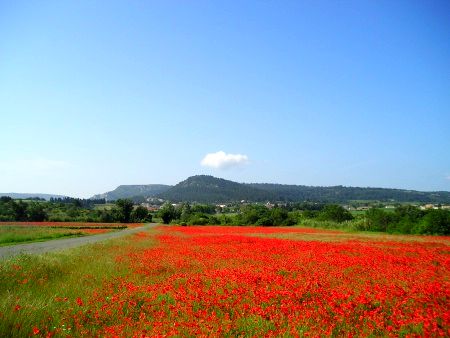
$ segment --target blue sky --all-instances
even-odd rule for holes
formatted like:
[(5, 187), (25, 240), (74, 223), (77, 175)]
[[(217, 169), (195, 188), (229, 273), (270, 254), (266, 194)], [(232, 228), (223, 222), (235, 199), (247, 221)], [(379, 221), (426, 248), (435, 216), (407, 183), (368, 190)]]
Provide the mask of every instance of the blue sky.
[(113, 189), (120, 184), (176, 183), (193, 174), (209, 174), (241, 182), (273, 182), (290, 184), (394, 187), (423, 190), (450, 190), (450, 6), (448, 1), (176, 1), (0, 1), (0, 192), (43, 192), (85, 197)]

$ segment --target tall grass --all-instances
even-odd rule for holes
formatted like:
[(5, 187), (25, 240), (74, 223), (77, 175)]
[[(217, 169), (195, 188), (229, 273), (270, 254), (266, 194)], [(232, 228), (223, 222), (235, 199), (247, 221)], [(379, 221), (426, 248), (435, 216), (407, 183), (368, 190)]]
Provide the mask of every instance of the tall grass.
[(0, 228), (0, 245), (14, 244), (24, 242), (29, 242), (45, 240), (54, 239), (64, 237), (68, 237), (81, 236), (85, 235), (79, 230), (67, 229), (59, 229), (39, 227), (23, 227), (5, 226)]
[(298, 225), (308, 227), (327, 229), (335, 229), (345, 231), (362, 231), (367, 230), (363, 227), (365, 226), (364, 219), (357, 218), (349, 221), (339, 222), (325, 220), (309, 219), (303, 219), (299, 220)]
[(41, 255), (24, 255), (0, 262), (0, 336), (17, 337), (25, 337), (33, 334), (33, 328), (46, 327), (59, 332), (59, 334), (71, 334), (74, 325), (66, 314), (71, 311), (85, 311), (77, 302), (78, 298), (85, 299), (102, 286), (105, 281), (118, 277), (125, 277), (129, 272), (126, 264), (118, 264), (116, 258), (122, 254), (149, 246), (152, 242), (134, 241), (131, 236), (105, 242), (84, 246), (69, 250)]

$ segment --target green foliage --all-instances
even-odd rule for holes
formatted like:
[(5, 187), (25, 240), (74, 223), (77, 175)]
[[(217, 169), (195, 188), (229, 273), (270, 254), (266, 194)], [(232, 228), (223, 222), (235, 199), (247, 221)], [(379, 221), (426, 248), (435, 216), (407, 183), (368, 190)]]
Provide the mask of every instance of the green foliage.
[(309, 219), (301, 219), (298, 224), (302, 226), (317, 228), (328, 229), (336, 229), (346, 231), (347, 231), (359, 230), (355, 228), (355, 220), (342, 222), (338, 222), (329, 220)]
[(418, 225), (414, 229), (414, 231), (421, 234), (450, 235), (450, 211), (448, 210), (436, 209), (438, 210), (432, 210), (428, 211), (425, 215), (420, 221)]
[(212, 210), (212, 206), (191, 206), (185, 202), (177, 209), (172, 206), (167, 206), (171, 211), (172, 216), (169, 222), (185, 225), (201, 225), (212, 224), (233, 225), (288, 226), (297, 224), (307, 226), (355, 231), (372, 231), (394, 233), (432, 234), (445, 235), (450, 234), (450, 210), (437, 210), (423, 211), (413, 206), (400, 206), (394, 211), (386, 211), (382, 209), (373, 208), (360, 215), (353, 217), (349, 211), (338, 205), (333, 204), (327, 205), (321, 205), (307, 204), (305, 210), (288, 211), (289, 207), (278, 207), (268, 208), (264, 205), (252, 204), (244, 205), (237, 214), (212, 214), (198, 211)]
[(35, 202), (33, 202), (28, 205), (27, 210), (27, 220), (30, 221), (34, 221), (38, 222), (47, 220), (48, 216), (42, 204)]
[(215, 205), (207, 204), (196, 204), (191, 207), (191, 212), (194, 213), (214, 214), (215, 214), (216, 210), (216, 209)]
[(83, 199), (67, 197), (51, 197), (49, 201), (53, 203), (64, 204), (71, 204), (76, 207), (91, 208), (99, 204), (105, 204), (105, 201), (106, 202), (104, 198), (100, 199)]
[(161, 208), (158, 213), (158, 216), (162, 219), (164, 224), (168, 224), (173, 220), (178, 218), (178, 213), (173, 205), (169, 203), (165, 203)]
[(446, 235), (450, 234), (450, 210), (442, 210), (442, 209), (423, 211), (413, 206), (403, 206), (396, 209), (394, 213), (387, 212), (381, 209), (377, 209), (373, 208), (368, 210), (365, 215), (366, 230), (373, 231), (382, 231), (391, 233), (416, 234), (427, 234)]
[(181, 209), (180, 218), (181, 222), (185, 223), (189, 222), (190, 217), (192, 213), (191, 207), (189, 203), (184, 203), (181, 205)]
[(335, 204), (331, 204), (325, 206), (322, 211), (320, 211), (319, 215), (319, 219), (324, 220), (338, 222), (338, 223), (350, 220), (354, 219), (353, 218), (353, 217), (349, 211), (345, 209), (341, 206)]
[(389, 224), (393, 223), (396, 216), (381, 209), (371, 208), (366, 213), (365, 217), (367, 226), (366, 225), (367, 230), (372, 231), (380, 231), (384, 232), (387, 231)]
[(131, 214), (133, 210), (133, 203), (131, 200), (127, 199), (120, 199), (116, 201), (116, 214), (119, 221), (123, 223), (129, 223), (131, 219)]
[(145, 222), (151, 222), (152, 218), (152, 217), (151, 213), (150, 215), (147, 209), (142, 206), (139, 206), (133, 210), (131, 214), (131, 218), (132, 222), (138, 223)]
[(16, 203), (12, 203), (12, 205), (11, 205), (14, 212), (14, 219), (18, 221), (25, 221), (28, 219), (27, 210), (27, 205), (22, 201), (20, 201)]
[[(108, 208), (97, 208), (97, 206), (85, 200), (69, 198), (53, 198), (49, 201), (25, 200), (15, 200), (9, 197), (4, 196), (0, 198), (0, 221), (29, 221), (76, 222), (101, 222), (106, 223), (119, 222), (124, 223), (131, 222), (152, 222), (152, 216), (144, 207), (140, 206), (133, 210), (134, 206), (132, 201), (127, 199), (119, 200)], [(101, 202), (101, 200), (96, 200), (96, 202)]]
[(320, 212), (316, 210), (306, 210), (302, 212), (302, 217), (305, 218), (310, 219), (314, 219), (319, 217)]
[(203, 225), (210, 224), (210, 220), (207, 214), (199, 213), (195, 213), (190, 216), (188, 223), (190, 225)]
[(235, 220), (235, 224), (240, 225), (261, 225), (265, 226), (282, 225), (293, 225), (297, 223), (297, 221), (294, 217), (290, 216), (287, 210), (279, 207), (274, 207), (270, 209), (262, 205), (247, 205), (242, 208), (241, 213), (236, 216)]

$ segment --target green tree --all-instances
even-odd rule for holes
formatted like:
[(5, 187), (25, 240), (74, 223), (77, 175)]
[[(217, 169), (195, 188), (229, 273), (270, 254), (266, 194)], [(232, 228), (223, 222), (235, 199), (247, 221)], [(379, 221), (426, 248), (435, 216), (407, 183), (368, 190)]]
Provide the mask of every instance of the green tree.
[(272, 223), (272, 224), (266, 224), (268, 225), (272, 225), (274, 221), (273, 220), (269, 222), (269, 220), (270, 216), (269, 211), (265, 206), (259, 205), (247, 205), (243, 207), (242, 207), (241, 211), (243, 224), (250, 225), (257, 224), (259, 219), (264, 219), (264, 223)]
[(137, 208), (132, 211), (131, 216), (132, 221), (138, 223), (147, 221), (147, 219), (149, 215), (148, 211), (145, 207), (141, 206), (138, 206)]
[(185, 223), (189, 222), (190, 216), (191, 218), (192, 212), (191, 207), (189, 203), (183, 203), (181, 207), (181, 211), (180, 220), (181, 222)]
[(117, 212), (117, 216), (119, 221), (125, 223), (129, 223), (131, 219), (131, 214), (133, 210), (133, 202), (129, 199), (118, 199), (115, 204), (116, 206)]
[(27, 219), (27, 205), (22, 201), (17, 202), (12, 201), (11, 204), (12, 208), (14, 212), (14, 217), (16, 221), (26, 221)]
[(48, 219), (48, 216), (43, 206), (39, 203), (30, 203), (27, 208), (27, 219), (30, 221), (40, 222), (44, 221)]
[(275, 207), (271, 209), (270, 214), (274, 225), (285, 225), (286, 220), (288, 219), (288, 212), (285, 210), (279, 207)]
[(425, 234), (446, 235), (450, 235), (450, 211), (442, 209), (432, 210), (428, 211), (421, 221), (419, 225), (419, 233)]
[(159, 217), (161, 217), (163, 221), (164, 224), (169, 224), (172, 220), (176, 218), (177, 214), (174, 206), (171, 204), (167, 202), (161, 207), (161, 208), (158, 213)]
[(114, 222), (114, 213), (109, 210), (101, 210), (99, 216), (100, 223), (101, 222), (106, 223), (110, 223)]
[(211, 214), (215, 214), (216, 210), (216, 209), (215, 205), (207, 204), (196, 204), (191, 207), (191, 211), (192, 213), (196, 213)]
[(394, 222), (395, 216), (391, 213), (385, 212), (384, 210), (375, 208), (370, 208), (372, 209), (367, 210), (365, 214), (365, 218), (366, 226), (367, 230), (372, 231), (380, 231), (385, 232), (388, 228), (388, 226)]
[(323, 220), (328, 220), (338, 222), (342, 222), (344, 221), (353, 219), (353, 217), (350, 212), (342, 207), (342, 206), (334, 204), (329, 204), (328, 206), (327, 204), (319, 214), (319, 218)]
[(0, 221), (14, 221), (15, 219), (15, 213), (13, 207), (13, 203), (15, 203), (10, 196), (3, 196), (1, 197), (0, 198)]

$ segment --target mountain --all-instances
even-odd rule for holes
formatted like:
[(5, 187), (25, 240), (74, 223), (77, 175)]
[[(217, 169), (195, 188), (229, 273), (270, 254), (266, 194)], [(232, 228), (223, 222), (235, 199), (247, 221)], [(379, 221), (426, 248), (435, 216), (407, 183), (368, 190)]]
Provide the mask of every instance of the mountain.
[(155, 197), (175, 202), (183, 201), (205, 203), (217, 203), (232, 202), (244, 200), (252, 202), (291, 202), (314, 201), (333, 203), (348, 203), (355, 200), (370, 201), (436, 203), (450, 204), (450, 192), (446, 191), (430, 192), (424, 192), (411, 190), (380, 188), (332, 186), (328, 187), (258, 183), (239, 183), (206, 175), (198, 175), (190, 177), (174, 186), (153, 184), (149, 185), (122, 185), (110, 192), (93, 196), (92, 198), (105, 198), (109, 200), (115, 200), (120, 198)]
[(254, 202), (270, 201), (275, 202), (290, 202), (313, 201), (341, 203), (347, 203), (351, 201), (358, 200), (395, 202), (446, 203), (450, 203), (450, 192), (443, 191), (437, 192), (424, 192), (409, 190), (381, 188), (369, 188), (336, 186), (326, 187), (256, 183), (239, 183), (211, 176), (200, 175), (190, 177), (157, 196), (164, 199), (176, 202), (184, 201), (205, 203), (230, 202), (244, 200)]
[(36, 197), (45, 199), (46, 200), (50, 200), (50, 198), (64, 198), (68, 196), (66, 196), (53, 194), (35, 193), (0, 193), (0, 196), (8, 196), (14, 199), (23, 199), (36, 198)]
[(211, 176), (203, 175), (199, 175), (190, 177), (174, 186), (164, 192), (159, 194), (158, 197), (175, 202), (185, 201), (209, 203), (218, 202), (225, 202), (246, 200), (257, 201), (264, 201), (270, 199), (275, 196), (270, 192), (266, 191), (247, 185)]
[(116, 200), (123, 198), (131, 198), (139, 196), (144, 197), (153, 197), (168, 190), (171, 186), (170, 185), (154, 184), (147, 185), (121, 185), (112, 191), (92, 196), (91, 199), (100, 199), (104, 198), (108, 201)]
[(441, 203), (450, 203), (450, 192), (443, 191), (433, 192), (425, 192), (410, 190), (386, 188), (332, 186), (328, 187), (293, 185), (271, 184), (260, 184), (247, 184), (250, 186), (273, 193), (276, 201), (303, 201), (307, 200), (329, 202), (335, 202), (339, 203), (357, 200), (362, 200), (404, 202)]

